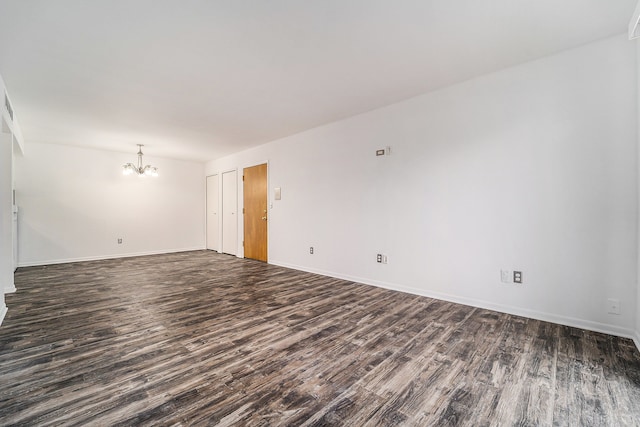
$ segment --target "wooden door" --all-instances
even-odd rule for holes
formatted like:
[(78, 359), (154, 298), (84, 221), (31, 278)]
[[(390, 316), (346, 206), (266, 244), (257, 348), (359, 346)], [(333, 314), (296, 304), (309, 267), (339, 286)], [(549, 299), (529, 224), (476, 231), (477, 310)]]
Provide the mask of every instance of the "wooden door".
[(263, 164), (244, 169), (243, 176), (244, 208), (244, 257), (254, 259), (265, 262), (267, 261), (267, 231), (268, 209), (267, 202), (268, 198), (267, 177), (267, 164)]
[(236, 255), (237, 251), (238, 224), (237, 211), (237, 171), (222, 173), (222, 252), (227, 254)]
[(220, 251), (219, 244), (219, 230), (220, 224), (218, 219), (219, 217), (219, 187), (218, 189), (219, 182), (218, 175), (211, 176), (208, 176), (206, 182), (206, 249)]

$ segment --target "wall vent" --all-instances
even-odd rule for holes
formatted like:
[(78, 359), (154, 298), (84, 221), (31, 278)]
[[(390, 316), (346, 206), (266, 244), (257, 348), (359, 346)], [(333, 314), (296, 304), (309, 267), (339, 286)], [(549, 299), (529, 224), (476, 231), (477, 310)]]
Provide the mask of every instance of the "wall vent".
[(13, 116), (13, 110), (11, 104), (7, 95), (5, 91), (5, 106), (10, 117), (13, 122), (14, 117)]

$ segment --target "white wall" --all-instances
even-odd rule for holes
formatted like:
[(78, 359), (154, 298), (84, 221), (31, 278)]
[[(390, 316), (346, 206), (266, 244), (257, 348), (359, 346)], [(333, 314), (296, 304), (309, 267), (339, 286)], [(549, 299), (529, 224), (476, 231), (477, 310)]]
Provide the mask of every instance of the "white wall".
[[(416, 293), (627, 336), (633, 335), (637, 307), (636, 298), (638, 186), (636, 78), (635, 48), (623, 35), (482, 77), (208, 163), (206, 174), (269, 161), (270, 197), (269, 262)], [(500, 269), (523, 270), (523, 285), (501, 284)], [(607, 314), (606, 299), (620, 299), (621, 315)], [(391, 146), (391, 156), (375, 157), (374, 150)], [(390, 257), (387, 266), (375, 263), (376, 252)], [(282, 187), (282, 201), (273, 201), (273, 187)], [(309, 246), (315, 246), (315, 255), (309, 255)]]
[[(638, 258), (637, 269), (638, 274), (637, 278), (636, 303), (636, 317), (635, 334), (634, 338), (636, 346), (640, 349), (640, 168), (637, 174), (639, 195), (638, 200), (639, 223), (638, 232), (638, 249), (637, 254)], [(637, 96), (638, 110), (640, 113), (640, 38), (635, 41), (636, 48), (637, 80)], [(639, 169), (640, 167), (640, 120), (638, 120), (638, 154)], [(640, 2), (639, 2), (634, 16), (640, 11)]]
[(4, 294), (15, 291), (14, 280), (13, 246), (15, 239), (13, 231), (13, 182), (15, 158), (15, 154), (22, 151), (22, 138), (16, 112), (11, 115), (5, 105), (5, 98), (6, 88), (3, 80), (0, 75), (0, 198), (0, 325), (7, 311)]
[[(13, 243), (12, 238), (12, 230), (11, 201), (12, 189), (11, 184), (12, 162), (12, 137), (10, 133), (4, 131), (4, 119), (0, 116), (0, 234), (1, 238), (0, 243), (0, 324), (6, 313), (7, 309), (4, 296), (8, 289), (13, 288), (13, 278), (12, 259), (11, 252)], [(4, 101), (4, 92), (2, 92), (2, 101)]]
[[(137, 161), (135, 144), (129, 154), (50, 144), (28, 143), (23, 157), (17, 159), (15, 176), (19, 211), (19, 265), (23, 266), (81, 260), (198, 249), (204, 249), (204, 201), (205, 195), (204, 164), (200, 163), (157, 158), (145, 154), (143, 161), (159, 168), (159, 178), (128, 176), (122, 175), (122, 164)], [(123, 238), (123, 244), (117, 244), (117, 238)]]

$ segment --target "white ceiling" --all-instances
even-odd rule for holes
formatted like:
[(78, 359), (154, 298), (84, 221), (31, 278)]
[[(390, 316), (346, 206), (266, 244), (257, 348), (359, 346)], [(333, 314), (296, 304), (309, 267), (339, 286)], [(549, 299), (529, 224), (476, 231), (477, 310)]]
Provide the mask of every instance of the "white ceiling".
[(144, 143), (146, 155), (206, 161), (484, 74), (626, 31), (637, 0), (187, 0), (0, 0), (0, 72), (7, 86), (26, 141), (50, 142), (134, 152), (136, 143)]

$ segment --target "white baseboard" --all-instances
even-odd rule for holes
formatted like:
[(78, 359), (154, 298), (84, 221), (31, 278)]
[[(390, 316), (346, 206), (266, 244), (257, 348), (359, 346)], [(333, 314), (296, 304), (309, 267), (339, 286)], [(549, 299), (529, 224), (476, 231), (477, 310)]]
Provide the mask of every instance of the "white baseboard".
[(2, 325), (2, 323), (6, 314), (8, 310), (7, 306), (4, 303), (1, 307), (0, 305), (0, 325)]
[(83, 257), (59, 259), (45, 260), (29, 262), (19, 262), (19, 267), (25, 267), (38, 266), (67, 263), (89, 261), (93, 261), (110, 259), (134, 257), (140, 256), (164, 254), (202, 250), (206, 249), (203, 245), (202, 247), (198, 247), (174, 249), (168, 249), (162, 250), (120, 254), (102, 255)]
[(346, 275), (274, 261), (270, 261), (271, 264), (293, 269), (327, 276), (374, 286), (382, 288), (446, 301), (509, 314), (592, 331), (633, 339), (640, 350), (640, 337), (638, 332), (623, 327), (564, 316), (551, 313), (541, 312), (524, 308), (498, 304), (487, 301), (469, 298), (448, 294), (403, 286), (395, 284)]

